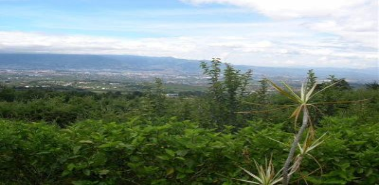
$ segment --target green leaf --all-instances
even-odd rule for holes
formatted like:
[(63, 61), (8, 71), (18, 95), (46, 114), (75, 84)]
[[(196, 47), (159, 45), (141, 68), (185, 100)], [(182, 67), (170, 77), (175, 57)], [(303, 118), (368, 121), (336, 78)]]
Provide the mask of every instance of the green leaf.
[(186, 174), (181, 174), (183, 173), (177, 175), (177, 179), (182, 179), (186, 177)]
[(71, 174), (71, 171), (67, 170), (63, 171), (64, 172), (60, 175), (63, 177), (67, 176), (67, 175)]
[(72, 163), (70, 163), (67, 167), (68, 170), (71, 171), (76, 167), (76, 165)]
[(189, 150), (179, 150), (175, 153), (179, 156), (183, 156), (182, 157), (188, 154)]
[(170, 155), (172, 157), (176, 156), (175, 155), (175, 152), (174, 151), (169, 149), (165, 149), (166, 153)]
[(81, 146), (76, 146), (73, 148), (73, 152), (75, 156), (81, 148)]
[(82, 140), (80, 141), (79, 142), (79, 143), (86, 144), (93, 144), (93, 141), (89, 140)]
[(107, 161), (107, 156), (103, 153), (98, 153), (94, 155), (92, 159), (92, 161), (94, 164), (95, 165), (101, 166), (105, 164)]
[(82, 172), (87, 176), (90, 176), (91, 172), (90, 170), (86, 169)]
[(109, 148), (113, 147), (117, 145), (117, 143), (113, 142), (109, 142), (104, 144), (103, 144), (98, 147), (101, 148)]
[(159, 156), (156, 157), (162, 160), (170, 160), (170, 157), (166, 155), (161, 155)]
[(46, 152), (41, 152), (35, 154), (37, 155), (43, 155), (51, 153), (52, 152), (44, 151)]
[(172, 168), (167, 169), (166, 172), (167, 177), (168, 176), (174, 173), (175, 171), (175, 169), (171, 167)]
[(99, 171), (99, 175), (107, 175), (110, 171), (111, 170), (104, 169)]

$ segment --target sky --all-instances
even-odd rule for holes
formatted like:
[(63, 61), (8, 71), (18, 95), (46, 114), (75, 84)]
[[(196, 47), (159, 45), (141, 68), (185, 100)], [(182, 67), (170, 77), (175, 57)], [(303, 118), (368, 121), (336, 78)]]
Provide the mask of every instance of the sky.
[(187, 59), (206, 60), (217, 56), (227, 63), (259, 66), (312, 67), (333, 67), (356, 68), (378, 67), (378, 44), (379, 40), (378, 31), (378, 0), (106, 0), (0, 0), (0, 52), (7, 53), (57, 53), (80, 54), (105, 54), (159, 56), (168, 56)]

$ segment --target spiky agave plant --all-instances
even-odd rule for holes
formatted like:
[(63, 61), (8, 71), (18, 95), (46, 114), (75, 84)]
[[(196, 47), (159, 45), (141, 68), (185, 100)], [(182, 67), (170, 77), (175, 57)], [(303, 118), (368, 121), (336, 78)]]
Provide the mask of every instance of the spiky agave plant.
[[(306, 84), (302, 84), (300, 91), (300, 95), (296, 94), (294, 90), (290, 86), (283, 82), (285, 89), (282, 88), (273, 82), (267, 79), (268, 82), (281, 94), (292, 100), (295, 104), (296, 108), (292, 114), (291, 117), (295, 118), (295, 126), (299, 116), (303, 114), (302, 124), (292, 143), (288, 156), (284, 165), (282, 175), (282, 181), (283, 185), (288, 185), (290, 178), (290, 172), (294, 172), (293, 169), (295, 168), (290, 169), (291, 161), (292, 163), (295, 153), (297, 147), (298, 147), (301, 137), (309, 124), (310, 118), (309, 111), (309, 107), (315, 107), (310, 101), (319, 93), (326, 90), (334, 85), (338, 82), (332, 84), (324, 88), (317, 92), (314, 92), (316, 88), (317, 84), (315, 84), (310, 88), (308, 89)], [(312, 129), (309, 131), (313, 132)]]
[[(292, 142), (288, 156), (283, 168), (281, 169), (282, 173), (282, 177), (281, 177), (283, 185), (288, 185), (291, 175), (298, 170), (304, 156), (307, 155), (311, 157), (318, 163), (309, 153), (309, 152), (315, 148), (323, 142), (321, 138), (314, 140), (314, 129), (311, 123), (309, 112), (309, 108), (312, 107), (318, 110), (317, 105), (324, 104), (338, 104), (355, 103), (360, 102), (367, 101), (367, 99), (355, 101), (348, 101), (326, 102), (311, 102), (316, 95), (335, 85), (341, 81), (338, 81), (325, 87), (319, 91), (315, 92), (317, 84), (313, 84), (310, 88), (307, 84), (302, 84), (299, 95), (295, 93), (295, 92), (290, 86), (283, 82), (284, 88), (279, 87), (278, 85), (268, 79), (264, 79), (271, 85), (281, 94), (290, 99), (295, 104), (281, 106), (277, 108), (269, 110), (258, 111), (236, 112), (245, 114), (247, 113), (268, 112), (285, 108), (296, 107), (290, 117), (294, 119), (295, 128), (296, 127), (298, 119), (301, 114), (303, 115), (301, 126), (294, 138), (294, 141)], [(300, 146), (299, 142), (302, 136), (309, 125), (310, 125), (304, 144)], [(294, 158), (295, 152), (298, 146), (301, 152)], [(268, 106), (262, 104), (248, 103), (261, 106)], [(271, 177), (276, 179), (277, 177), (276, 175)], [(293, 164), (291, 167), (291, 162)], [(272, 181), (278, 183), (277, 181)], [(320, 164), (319, 165), (322, 171)], [(246, 170), (243, 171), (247, 172)]]
[[(244, 168), (240, 167), (246, 173), (253, 178), (253, 180), (249, 180), (237, 179), (237, 180), (248, 183), (252, 184), (265, 185), (273, 185), (278, 184), (284, 180), (281, 173), (283, 170), (283, 168), (276, 173), (272, 160), (272, 156), (269, 161), (265, 160), (265, 166), (259, 165), (254, 159), (255, 166), (258, 173), (256, 174), (249, 171)], [(309, 131), (308, 131), (305, 139), (303, 144), (298, 143), (299, 153), (293, 160), (293, 165), (288, 169), (290, 170), (288, 174), (290, 178), (295, 172), (297, 172), (300, 167), (302, 161), (305, 156), (309, 156), (314, 159), (319, 166), (322, 172), (322, 168), (318, 161), (309, 153), (325, 141), (321, 139), (327, 134), (323, 134), (320, 138), (314, 140)], [(271, 138), (270, 139), (280, 143), (286, 145), (286, 144)]]
[(319, 166), (322, 174), (322, 167), (321, 165), (314, 156), (309, 153), (324, 142), (324, 141), (322, 138), (327, 134), (325, 133), (320, 137), (318, 139), (314, 139), (312, 135), (311, 137), (311, 132), (312, 132), (309, 128), (305, 139), (303, 144), (298, 143), (299, 152), (293, 160), (292, 162), (293, 162), (292, 166), (289, 168), (290, 172), (288, 174), (288, 179), (290, 179), (292, 175), (293, 174), (299, 170), (301, 164), (304, 157), (307, 156), (311, 157)]
[(269, 161), (265, 160), (265, 164), (264, 166), (260, 165), (254, 160), (255, 165), (257, 172), (257, 174), (255, 174), (249, 171), (244, 168), (240, 167), (240, 168), (250, 176), (254, 179), (253, 180), (249, 180), (237, 179), (237, 180), (251, 184), (264, 185), (273, 185), (277, 184), (282, 181), (281, 173), (281, 169), (277, 172), (275, 172), (275, 170), (274, 166), (272, 162), (272, 158), (271, 157)]

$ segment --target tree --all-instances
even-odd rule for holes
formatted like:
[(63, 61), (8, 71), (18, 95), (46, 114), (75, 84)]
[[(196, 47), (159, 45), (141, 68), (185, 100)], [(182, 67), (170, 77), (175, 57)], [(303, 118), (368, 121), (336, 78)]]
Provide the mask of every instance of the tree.
[(312, 68), (311, 70), (308, 71), (307, 76), (308, 74), (307, 79), (307, 84), (306, 82), (307, 86), (307, 90), (310, 90), (314, 85), (314, 83), (315, 85), (317, 81), (317, 77), (316, 77), (314, 72)]
[(258, 89), (257, 93), (258, 99), (258, 103), (263, 104), (269, 103), (268, 102), (268, 84), (267, 79), (263, 79), (259, 81), (260, 85), (260, 89)]
[(0, 94), (0, 100), (3, 100), (8, 102), (12, 102), (16, 100), (16, 93), (15, 89), (7, 87), (3, 87), (5, 88), (1, 89)]
[[(334, 84), (332, 88), (327, 89), (322, 95), (320, 98), (321, 98), (323, 102), (334, 102), (338, 100), (345, 90), (346, 91), (350, 90), (352, 89), (349, 83), (343, 78), (336, 78), (335, 75), (329, 75), (329, 76), (326, 81), (325, 81), (319, 85), (318, 90), (329, 86), (333, 84)], [(326, 115), (330, 116), (334, 115), (337, 111), (335, 110), (338, 108), (347, 108), (346, 105), (340, 105), (338, 106), (334, 104), (327, 104), (320, 107), (320, 108), (325, 114)]]
[(234, 124), (232, 123), (236, 121), (236, 116), (235, 111), (238, 110), (238, 105), (239, 103), (237, 97), (238, 93), (238, 89), (242, 86), (242, 81), (239, 75), (240, 71), (235, 69), (229, 64), (224, 64), (226, 65), (226, 69), (224, 71), (224, 80), (223, 84), (226, 91), (226, 106), (228, 114), (228, 117), (227, 117), (229, 124)]
[(326, 79), (329, 81), (324, 82), (321, 84), (321, 88), (328, 86), (332, 84), (336, 84), (335, 85), (332, 89), (329, 90), (335, 90), (339, 91), (350, 90), (352, 89), (350, 85), (344, 78), (339, 78), (341, 79), (336, 78), (335, 75), (328, 75), (330, 76)]
[(202, 62), (201, 65), (202, 70), (203, 68), (203, 74), (208, 75), (210, 78), (210, 83), (209, 92), (214, 100), (219, 102), (223, 100), (223, 91), (224, 91), (222, 83), (220, 80), (221, 70), (221, 59), (219, 58), (213, 58), (209, 67), (206, 62)]
[(201, 62), (201, 67), (203, 70), (203, 74), (207, 75), (209, 77), (209, 81), (208, 100), (209, 108), (210, 120), (215, 127), (219, 126), (219, 124), (223, 119), (225, 115), (223, 114), (224, 110), (223, 104), (224, 100), (224, 94), (223, 92), (224, 90), (222, 82), (220, 81), (221, 69), (221, 59), (219, 58), (213, 58), (209, 67), (206, 62)]
[(241, 82), (240, 93), (240, 97), (245, 97), (247, 94), (247, 87), (249, 84), (250, 79), (251, 81), (252, 75), (252, 71), (250, 68), (248, 71), (242, 74), (241, 75)]
[(166, 99), (164, 92), (163, 84), (162, 79), (158, 78), (155, 78), (155, 86), (153, 90), (152, 99), (152, 103), (154, 111), (158, 116), (164, 116), (166, 111), (165, 101)]
[[(227, 123), (233, 125), (239, 125), (236, 114), (240, 107), (240, 98), (245, 96), (247, 87), (252, 75), (252, 71), (248, 70), (247, 72), (242, 74), (240, 70), (235, 69), (231, 64), (225, 64), (225, 70), (222, 72), (221, 67), (222, 61), (218, 58), (213, 58), (210, 65), (205, 62), (201, 62), (201, 68), (203, 69), (203, 73), (209, 77), (209, 89), (208, 94), (209, 100), (209, 104), (211, 119), (210, 119), (217, 127), (222, 128), (222, 124)], [(223, 74), (223, 80), (221, 80), (221, 74)]]
[[(268, 108), (269, 106), (268, 88), (268, 83), (266, 78), (262, 79), (263, 80), (257, 81), (260, 83), (260, 87), (257, 91), (256, 94), (256, 98), (255, 102), (256, 102), (258, 106), (256, 107), (257, 111), (263, 111), (264, 108)], [(264, 120), (266, 120), (270, 118), (268, 112), (263, 112), (260, 114), (256, 116), (258, 116)]]
[(366, 89), (373, 90), (379, 90), (379, 85), (377, 81), (374, 81), (374, 82), (366, 84), (365, 85)]

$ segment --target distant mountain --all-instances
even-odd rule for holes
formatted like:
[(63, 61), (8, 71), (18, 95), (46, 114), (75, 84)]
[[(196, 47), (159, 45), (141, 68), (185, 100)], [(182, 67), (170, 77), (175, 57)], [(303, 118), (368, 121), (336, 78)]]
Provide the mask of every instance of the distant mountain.
[(266, 67), (244, 66), (237, 66), (241, 69), (252, 69), (255, 75), (261, 77), (270, 77), (298, 79), (304, 79), (309, 69), (313, 69), (315, 73), (319, 80), (327, 79), (330, 75), (334, 75), (338, 78), (344, 78), (350, 81), (361, 82), (365, 83), (379, 80), (379, 73), (378, 68), (355, 69), (347, 68), (321, 68), (317, 67), (309, 68), (297, 68), (275, 67)]
[[(199, 66), (200, 62), (201, 61), (180, 59), (169, 57), (153, 57), (126, 55), (91, 55), (57, 54), (4, 54), (0, 54), (0, 69), (27, 70), (60, 70), (83, 71), (152, 71), (175, 74), (198, 74), (202, 72)], [(378, 80), (379, 73), (378, 68), (358, 69), (336, 68), (313, 68), (317, 76), (321, 79), (325, 79), (327, 76), (332, 74), (339, 78), (344, 78), (355, 81), (369, 81)], [(259, 78), (264, 77), (299, 79), (304, 79), (309, 68), (296, 68), (274, 67), (262, 67), (252, 66), (236, 65), (235, 67), (242, 70), (252, 69), (255, 76)]]
[(61, 54), (0, 54), (0, 69), (34, 70), (74, 70), (119, 71), (127, 70), (138, 71), (167, 71), (165, 70), (173, 71), (190, 72), (197, 71), (199, 67), (199, 63), (198, 62), (181, 59), (177, 59), (169, 57), (150, 57), (126, 55), (83, 55)]

